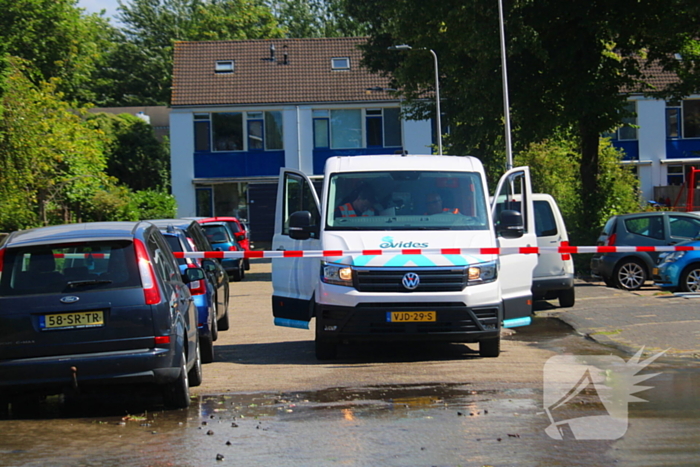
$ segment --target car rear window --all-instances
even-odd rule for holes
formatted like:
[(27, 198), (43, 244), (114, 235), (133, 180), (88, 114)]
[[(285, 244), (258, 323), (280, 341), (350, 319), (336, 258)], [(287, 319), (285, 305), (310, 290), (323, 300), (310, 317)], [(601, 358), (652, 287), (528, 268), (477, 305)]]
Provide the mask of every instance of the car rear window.
[(141, 287), (132, 241), (100, 241), (75, 243), (68, 245), (37, 246), (14, 248), (10, 248), (5, 251), (2, 273), (0, 280), (0, 296), (13, 296), (20, 295), (81, 292), (129, 287)]
[[(166, 240), (173, 252), (180, 252), (184, 251), (182, 244), (181, 245), (180, 240), (177, 236), (169, 234), (163, 234)], [(176, 258), (179, 265), (183, 265), (187, 264), (186, 258)]]
[(204, 225), (203, 227), (207, 238), (212, 244), (219, 243), (231, 243), (227, 230), (224, 226), (220, 225)]

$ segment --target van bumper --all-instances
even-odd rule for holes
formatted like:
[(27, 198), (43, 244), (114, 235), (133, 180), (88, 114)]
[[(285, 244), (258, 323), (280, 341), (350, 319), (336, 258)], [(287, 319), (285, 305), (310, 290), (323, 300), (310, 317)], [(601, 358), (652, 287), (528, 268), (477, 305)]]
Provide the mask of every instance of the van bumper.
[(548, 296), (549, 292), (553, 292), (570, 289), (574, 287), (574, 278), (572, 273), (567, 275), (550, 277), (537, 278), (533, 278), (532, 292), (533, 298), (542, 298)]
[[(502, 304), (496, 304), (474, 307), (466, 306), (462, 303), (441, 302), (435, 303), (405, 302), (407, 303), (362, 303), (353, 307), (332, 305), (317, 304), (316, 313), (316, 338), (325, 341), (346, 342), (369, 341), (425, 341), (474, 343), (484, 339), (498, 336), (503, 315)], [(431, 311), (436, 313), (436, 322), (391, 322), (391, 312), (422, 312)]]

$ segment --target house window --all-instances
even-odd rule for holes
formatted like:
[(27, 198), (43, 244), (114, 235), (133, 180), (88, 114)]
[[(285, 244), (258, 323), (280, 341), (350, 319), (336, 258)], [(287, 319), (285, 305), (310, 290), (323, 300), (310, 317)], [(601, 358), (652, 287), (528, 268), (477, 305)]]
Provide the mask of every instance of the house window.
[(218, 73), (233, 73), (235, 68), (233, 60), (219, 60), (221, 61), (216, 61), (215, 66), (215, 72)]
[(267, 112), (226, 112), (212, 113), (209, 121), (204, 119), (204, 115), (209, 119), (209, 114), (199, 114), (195, 114), (195, 151), (210, 151), (209, 141), (212, 141), (213, 151), (242, 151), (283, 150), (283, 124), (281, 111), (269, 111)]
[(604, 133), (603, 136), (615, 140), (622, 141), (637, 140), (637, 130), (636, 101), (630, 101), (623, 107), (625, 112), (626, 116), (622, 118), (622, 125), (614, 131)]
[(402, 143), (400, 116), (400, 108), (371, 109), (364, 109), (364, 126), (363, 128), (362, 109), (349, 109), (313, 110), (314, 148), (346, 149), (368, 147), (400, 147)]
[(669, 165), (667, 168), (667, 185), (682, 185), (684, 182), (684, 165)]
[(666, 102), (666, 134), (667, 138), (671, 139), (680, 137), (681, 109), (679, 102)]
[(210, 151), (210, 117), (208, 113), (204, 114), (194, 114), (194, 135), (195, 151)]
[(350, 59), (347, 57), (339, 57), (335, 58), (332, 58), (331, 61), (332, 70), (349, 70), (350, 68)]
[(244, 150), (243, 143), (243, 114), (239, 112), (231, 113), (212, 113), (213, 141), (213, 146), (215, 151), (227, 151)]
[(700, 99), (695, 99), (693, 100), (684, 100), (682, 104), (682, 112), (683, 122), (682, 120), (683, 129), (682, 138), (700, 138)]

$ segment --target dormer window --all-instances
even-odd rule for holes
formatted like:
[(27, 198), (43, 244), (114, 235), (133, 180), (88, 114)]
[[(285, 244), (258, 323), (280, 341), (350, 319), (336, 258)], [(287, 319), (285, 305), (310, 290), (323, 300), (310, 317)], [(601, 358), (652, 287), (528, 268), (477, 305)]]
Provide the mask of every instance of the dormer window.
[(233, 73), (234, 71), (234, 61), (232, 60), (220, 60), (215, 62), (215, 72), (218, 73)]
[(331, 61), (332, 70), (349, 70), (350, 68), (350, 61), (349, 57), (339, 57), (335, 58), (332, 58)]

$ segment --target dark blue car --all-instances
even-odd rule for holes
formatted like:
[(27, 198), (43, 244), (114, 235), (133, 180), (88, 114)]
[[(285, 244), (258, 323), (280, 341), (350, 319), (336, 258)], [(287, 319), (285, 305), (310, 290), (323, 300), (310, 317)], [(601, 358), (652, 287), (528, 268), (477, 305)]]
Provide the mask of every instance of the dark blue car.
[(187, 283), (205, 279), (202, 268), (187, 268), (182, 275), (171, 250), (157, 227), (147, 222), (104, 222), (54, 226), (11, 233), (0, 247), (0, 410), (5, 411), (15, 396), (60, 394), (108, 385), (131, 383), (160, 385), (165, 404), (171, 407), (186, 407), (190, 404), (189, 387), (201, 384), (202, 376), (195, 309)]

